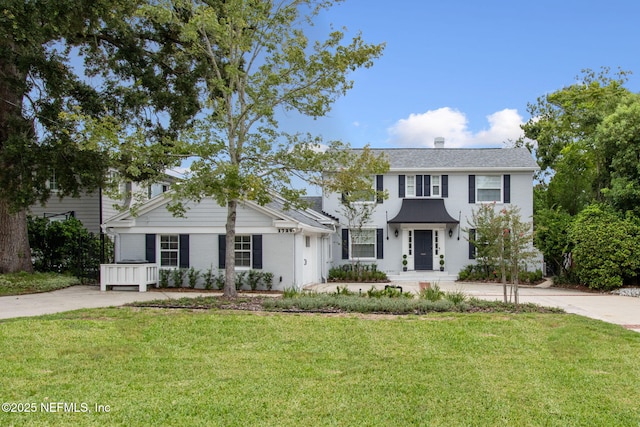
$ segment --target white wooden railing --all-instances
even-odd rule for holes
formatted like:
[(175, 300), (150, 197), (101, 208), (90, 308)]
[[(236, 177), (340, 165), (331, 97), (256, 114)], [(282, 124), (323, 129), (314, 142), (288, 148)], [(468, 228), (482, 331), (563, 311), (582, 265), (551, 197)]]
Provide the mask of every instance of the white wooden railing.
[(147, 292), (147, 286), (158, 282), (158, 266), (154, 263), (141, 263), (137, 264), (101, 264), (100, 269), (100, 291), (106, 291), (109, 287), (118, 286), (138, 286), (139, 292)]

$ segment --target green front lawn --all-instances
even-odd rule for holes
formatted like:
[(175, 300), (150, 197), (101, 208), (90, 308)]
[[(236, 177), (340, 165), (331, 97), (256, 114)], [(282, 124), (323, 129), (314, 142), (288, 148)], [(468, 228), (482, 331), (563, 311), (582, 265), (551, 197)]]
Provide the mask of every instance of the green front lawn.
[(79, 280), (72, 276), (53, 273), (16, 273), (12, 274), (0, 274), (0, 296), (17, 295), (43, 292), (47, 292), (80, 284)]
[[(435, 314), (419, 316), (324, 315), (119, 308), (74, 311), (37, 318), (13, 319), (0, 322), (0, 386), (2, 401), (37, 405), (36, 413), (0, 413), (1, 425), (235, 425), (240, 426), (377, 425), (532, 425), (637, 426), (640, 422), (640, 335), (609, 324), (573, 315), (549, 314)], [(44, 412), (41, 405), (52, 402), (75, 403), (77, 412)]]

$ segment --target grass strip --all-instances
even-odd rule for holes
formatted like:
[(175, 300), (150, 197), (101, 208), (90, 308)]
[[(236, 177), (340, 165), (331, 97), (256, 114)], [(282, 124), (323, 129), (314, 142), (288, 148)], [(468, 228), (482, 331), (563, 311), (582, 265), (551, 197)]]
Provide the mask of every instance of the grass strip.
[(22, 273), (0, 274), (0, 296), (18, 295), (47, 292), (80, 284), (79, 280), (73, 276), (63, 275), (55, 273), (30, 273), (20, 272)]
[(87, 403), (89, 412), (65, 412), (0, 413), (2, 425), (70, 425), (87, 426), (120, 425), (264, 426), (335, 425), (410, 425), (637, 426), (640, 421), (640, 372), (636, 365), (640, 347), (640, 335), (614, 325), (574, 315), (489, 313), (450, 313), (395, 317), (366, 317), (206, 311), (112, 308), (77, 311), (35, 318), (12, 319), (0, 322), (0, 386), (3, 402), (41, 403), (46, 402)]

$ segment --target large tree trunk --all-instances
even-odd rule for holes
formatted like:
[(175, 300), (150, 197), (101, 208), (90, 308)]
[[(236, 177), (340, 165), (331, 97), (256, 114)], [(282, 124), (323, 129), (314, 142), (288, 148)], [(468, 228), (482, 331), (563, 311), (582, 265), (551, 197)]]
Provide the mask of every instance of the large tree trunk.
[(9, 203), (5, 200), (0, 198), (0, 274), (18, 272), (22, 271), (33, 272), (33, 267), (31, 259), (31, 253), (28, 239), (27, 226), (26, 211), (22, 210), (13, 214), (8, 207)]
[[(26, 210), (23, 208), (17, 211), (11, 209), (8, 197), (10, 193), (4, 187), (0, 197), (0, 274), (17, 272), (22, 271), (33, 272), (33, 268), (27, 230)], [(9, 137), (19, 132), (32, 129), (32, 125), (23, 120), (21, 108), (22, 93), (10, 84), (11, 80), (22, 81), (27, 77), (19, 71), (15, 64), (5, 58), (0, 58), (0, 73), (3, 77), (0, 82), (0, 166), (5, 171), (14, 169), (14, 165), (6, 161), (3, 154)], [(3, 40), (3, 48), (15, 49), (15, 46), (11, 40)]]
[(229, 200), (227, 208), (226, 237), (225, 268), (225, 280), (223, 296), (226, 297), (233, 298), (237, 297), (237, 293), (235, 285), (235, 237), (237, 208), (237, 200)]

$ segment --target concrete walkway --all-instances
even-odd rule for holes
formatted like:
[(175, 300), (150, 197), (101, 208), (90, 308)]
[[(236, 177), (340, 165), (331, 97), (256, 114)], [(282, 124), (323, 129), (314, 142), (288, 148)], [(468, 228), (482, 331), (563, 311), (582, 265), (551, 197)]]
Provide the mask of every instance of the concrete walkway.
[[(210, 293), (186, 292), (141, 292), (120, 290), (100, 292), (98, 286), (75, 286), (47, 293), (0, 297), (0, 319), (35, 316), (86, 308), (117, 306), (136, 301), (140, 301), (211, 295)], [(545, 306), (562, 308), (569, 313), (573, 313), (619, 325), (640, 332), (640, 298), (596, 293), (587, 293), (574, 290), (538, 286), (538, 287), (520, 287), (520, 302), (525, 303), (530, 302)], [(468, 295), (487, 300), (502, 300), (503, 293), (501, 284), (447, 282), (439, 282), (440, 288), (445, 291), (461, 290)], [(338, 283), (312, 285), (306, 288), (319, 292), (335, 292)], [(402, 291), (418, 293), (418, 282), (397, 282), (392, 284), (404, 287)], [(369, 284), (348, 284), (349, 290), (366, 292), (372, 286)], [(376, 288), (383, 288), (385, 284), (377, 284)]]

